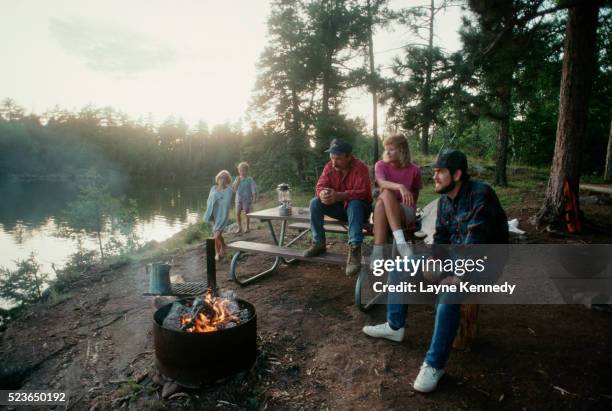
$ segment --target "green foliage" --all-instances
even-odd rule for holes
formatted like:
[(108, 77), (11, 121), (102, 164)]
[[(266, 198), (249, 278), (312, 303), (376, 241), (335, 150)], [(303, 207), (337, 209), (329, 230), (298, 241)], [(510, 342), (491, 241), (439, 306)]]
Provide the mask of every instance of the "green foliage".
[[(369, 82), (360, 68), (353, 72), (345, 66), (354, 53), (362, 53), (367, 40), (370, 21), (363, 4), (356, 1), (320, 0), (311, 2), (299, 1), (276, 1), (272, 3), (268, 27), (270, 44), (261, 55), (258, 65), (259, 72), (250, 112), (258, 117), (260, 126), (254, 126), (246, 136), (242, 154), (252, 165), (252, 174), (269, 189), (280, 183), (279, 178), (295, 187), (312, 186), (328, 157), (324, 152), (332, 138), (338, 137), (360, 145), (359, 140), (363, 134), (364, 125), (358, 121), (346, 118), (340, 111), (343, 94), (350, 86), (361, 86)], [(372, 7), (374, 24), (382, 24), (380, 17), (385, 9), (382, 1), (375, 1)]]
[(206, 223), (202, 223), (198, 224), (194, 224), (189, 227), (184, 234), (184, 240), (186, 244), (203, 243), (206, 239), (212, 235), (212, 231), (210, 225)]
[(496, 145), (497, 127), (495, 123), (487, 118), (483, 118), (476, 121), (477, 122), (467, 128), (462, 135), (458, 136), (457, 141), (449, 141), (447, 145), (463, 150), (476, 158), (493, 159), (496, 151)]
[(606, 151), (612, 117), (612, 7), (600, 9), (598, 36), (597, 72), (595, 76), (589, 107), (588, 121), (583, 148), (583, 155), (582, 168), (585, 173), (601, 172), (606, 160)]
[[(80, 243), (81, 237), (92, 233), (97, 236), (101, 260), (104, 262), (105, 256), (105, 250), (107, 255), (124, 255), (136, 249), (139, 245), (138, 238), (134, 230), (137, 219), (136, 204), (134, 200), (127, 200), (113, 196), (108, 186), (103, 183), (97, 175), (91, 174), (87, 184), (81, 186), (77, 199), (69, 203), (63, 214), (64, 218), (59, 225), (59, 235), (74, 238)], [(108, 241), (104, 244), (102, 237), (106, 234), (110, 234)], [(124, 239), (117, 238), (116, 234), (121, 235)]]
[(138, 397), (141, 393), (145, 387), (137, 383), (134, 379), (130, 378), (127, 382), (124, 383), (116, 390), (115, 394), (117, 398), (129, 396), (131, 400)]
[(36, 301), (41, 298), (44, 289), (48, 274), (40, 272), (40, 266), (36, 260), (33, 252), (28, 259), (15, 261), (17, 269), (13, 270), (3, 267), (0, 268), (0, 297), (16, 304), (29, 303)]
[(141, 258), (150, 258), (162, 252), (167, 252), (173, 250), (181, 249), (193, 244), (202, 244), (206, 238), (210, 238), (213, 235), (211, 226), (207, 223), (201, 222), (202, 223), (193, 224), (159, 244), (155, 242), (149, 242), (139, 250), (137, 256)]
[[(252, 163), (251, 175), (270, 190), (281, 179), (295, 186), (311, 186), (326, 159), (323, 151), (334, 136), (351, 140), (364, 160), (371, 157), (363, 125), (343, 113), (346, 92), (354, 87), (377, 91), (389, 102), (389, 121), (410, 136), (414, 154), (417, 140), (425, 136), (434, 152), (449, 144), (464, 148), (468, 154), (490, 159), (498, 152), (492, 125), (510, 122), (509, 162), (549, 165), (556, 134), (560, 73), (566, 10), (531, 19), (533, 14), (557, 4), (553, 1), (503, 0), (498, 2), (470, 0), (463, 6), (462, 49), (453, 55), (427, 41), (432, 6), (434, 13), (454, 2), (443, 0), (391, 11), (384, 0), (273, 0), (268, 25), (269, 43), (258, 60), (258, 75), (249, 114), (254, 126), (245, 134), (238, 125), (225, 124), (211, 128), (203, 121), (191, 128), (181, 118), (169, 117), (158, 127), (148, 118), (135, 121), (113, 108), (88, 106), (75, 113), (56, 107), (42, 114), (28, 113), (10, 98), (0, 102), (0, 180), (7, 177), (79, 180), (92, 168), (111, 188), (123, 184), (123, 177), (153, 181), (203, 180), (223, 169), (233, 170), (242, 159)], [(612, 26), (611, 9), (604, 7), (600, 12), (598, 35), (598, 70), (594, 82), (584, 148), (583, 171), (602, 172), (612, 106)], [(376, 67), (369, 67), (369, 34), (384, 26), (412, 31), (417, 39), (398, 54), (390, 77), (382, 79)]]
[(73, 282), (80, 278), (82, 274), (87, 272), (100, 263), (97, 251), (85, 250), (83, 249), (80, 243), (75, 253), (68, 257), (66, 264), (61, 269), (57, 269), (53, 266), (56, 276), (55, 280), (53, 282), (53, 288), (57, 291), (61, 291), (69, 288)]
[[(253, 129), (247, 135), (242, 151), (242, 156), (251, 166), (250, 173), (256, 177), (259, 192), (273, 189), (281, 182), (289, 183), (293, 187), (311, 184), (315, 178), (314, 173), (310, 167), (312, 152), (304, 151), (302, 161), (305, 167), (300, 169), (295, 159), (287, 154), (289, 142), (283, 133), (266, 132), (262, 129)], [(301, 172), (303, 178), (299, 178)]]
[(73, 295), (69, 293), (62, 293), (59, 289), (53, 288), (51, 288), (46, 301), (49, 306), (52, 307), (65, 301), (70, 299)]
[(519, 162), (526, 164), (549, 164), (553, 154), (556, 133), (559, 99), (559, 85), (561, 77), (561, 63), (565, 23), (565, 18), (556, 18), (547, 23), (548, 31), (545, 35), (540, 35), (532, 37), (531, 57), (520, 62), (516, 74), (515, 92), (513, 97), (515, 116), (511, 125), (511, 148), (513, 157)]
[(102, 108), (87, 106), (77, 113), (55, 108), (42, 114), (23, 115), (23, 109), (7, 98), (0, 106), (0, 179), (15, 176), (22, 179), (29, 179), (78, 181), (91, 170), (102, 177), (112, 187), (119, 187), (125, 183), (126, 177), (152, 181), (196, 180), (215, 174), (221, 168), (232, 168), (239, 159), (239, 149), (242, 135), (236, 126), (226, 124), (215, 127), (210, 134), (206, 122), (201, 122), (191, 129), (182, 119), (170, 116), (158, 127), (149, 119), (135, 121), (110, 107)]
[[(450, 80), (453, 72), (449, 68), (447, 59), (439, 48), (407, 47), (403, 59), (397, 58), (394, 63), (393, 68), (394, 77), (387, 83), (387, 93), (382, 97), (390, 101), (388, 112), (391, 121), (405, 130), (413, 130), (420, 129), (425, 126), (444, 124), (441, 109), (450, 94)], [(430, 63), (432, 72), (431, 85), (427, 79), (427, 75)]]
[[(245, 136), (245, 143), (242, 149), (242, 158), (250, 163), (250, 173), (255, 176), (260, 191), (272, 190), (280, 183), (284, 182), (297, 189), (312, 190), (325, 164), (329, 159), (329, 154), (324, 152), (327, 147), (308, 148), (301, 152), (299, 162), (290, 154), (292, 141), (287, 139), (283, 132), (275, 132), (268, 128), (254, 128)], [(353, 120), (338, 114), (329, 116), (325, 126), (319, 125), (321, 129), (325, 128), (329, 135), (343, 139), (353, 144), (355, 155), (370, 164), (373, 162), (372, 141), (365, 131), (365, 123), (360, 119)]]

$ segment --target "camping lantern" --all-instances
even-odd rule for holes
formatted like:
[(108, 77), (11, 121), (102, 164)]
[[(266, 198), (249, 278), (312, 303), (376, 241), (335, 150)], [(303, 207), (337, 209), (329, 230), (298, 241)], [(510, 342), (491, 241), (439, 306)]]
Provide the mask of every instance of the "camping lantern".
[(277, 190), (278, 196), (278, 200), (281, 205), (279, 207), (279, 216), (287, 216), (291, 215), (291, 196), (289, 184), (283, 183), (278, 185)]

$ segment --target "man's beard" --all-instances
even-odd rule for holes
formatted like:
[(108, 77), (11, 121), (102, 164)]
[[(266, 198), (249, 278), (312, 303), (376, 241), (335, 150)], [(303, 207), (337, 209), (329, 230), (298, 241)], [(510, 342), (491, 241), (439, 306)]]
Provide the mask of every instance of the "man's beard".
[(456, 184), (456, 183), (452, 178), (449, 184), (445, 186), (435, 190), (437, 194), (445, 194), (451, 191), (455, 188)]

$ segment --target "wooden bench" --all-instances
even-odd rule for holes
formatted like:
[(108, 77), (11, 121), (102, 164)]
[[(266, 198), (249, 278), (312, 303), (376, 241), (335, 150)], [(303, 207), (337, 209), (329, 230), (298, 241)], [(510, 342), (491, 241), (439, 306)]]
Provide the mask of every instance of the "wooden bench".
[[(324, 224), (324, 229), (326, 232), (344, 234), (348, 234), (348, 228), (346, 225), (336, 224)], [(310, 230), (310, 223), (302, 222), (294, 223), (288, 225), (288, 229), (301, 230), (299, 231), (306, 230)], [(363, 229), (364, 235), (368, 236), (372, 236), (373, 234), (371, 225), (369, 225)]]
[[(324, 230), (331, 233), (346, 234), (348, 233), (348, 229), (346, 226), (337, 224), (324, 224)], [(421, 231), (404, 230), (404, 232), (406, 239), (411, 241), (422, 240), (428, 235)], [(302, 231), (310, 229), (310, 223), (294, 223), (287, 226), (291, 229)], [(369, 226), (363, 229), (364, 236), (373, 236), (373, 228), (370, 224)]]
[[(237, 241), (229, 244), (228, 247), (235, 250), (246, 252), (250, 252), (289, 259), (294, 259), (306, 261), (338, 265), (345, 265), (347, 257), (346, 254), (331, 253), (328, 252), (318, 256), (312, 257), (306, 257), (303, 255), (304, 251), (302, 250), (274, 245), (265, 243), (260, 243), (248, 241)], [(367, 257), (362, 257), (362, 265), (368, 264), (369, 260)]]

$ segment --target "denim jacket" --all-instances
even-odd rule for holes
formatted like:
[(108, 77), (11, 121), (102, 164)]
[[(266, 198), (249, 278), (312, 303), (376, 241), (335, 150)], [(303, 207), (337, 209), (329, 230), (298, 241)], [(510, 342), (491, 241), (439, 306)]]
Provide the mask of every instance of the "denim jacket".
[(434, 244), (508, 244), (508, 228), (506, 215), (494, 190), (488, 185), (481, 182), (468, 180), (464, 182), (457, 196), (453, 200), (444, 194), (439, 198), (434, 239)]

